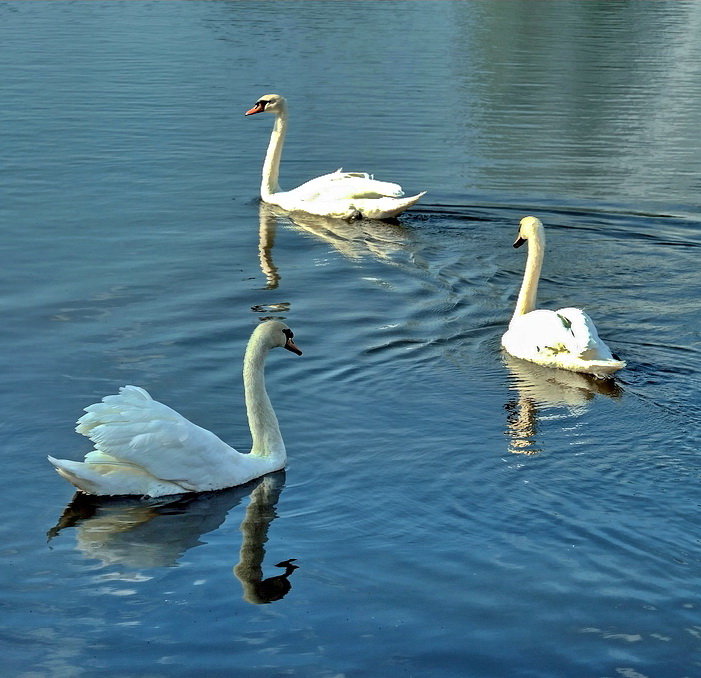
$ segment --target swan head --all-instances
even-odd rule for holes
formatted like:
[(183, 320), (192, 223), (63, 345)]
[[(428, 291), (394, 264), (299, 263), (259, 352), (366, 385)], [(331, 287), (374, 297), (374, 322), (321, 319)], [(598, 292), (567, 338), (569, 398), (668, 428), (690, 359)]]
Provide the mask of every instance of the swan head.
[(533, 216), (527, 216), (522, 218), (519, 224), (519, 230), (518, 235), (513, 245), (514, 249), (521, 246), (532, 236), (543, 229), (543, 224), (539, 219)]
[(294, 334), (290, 328), (282, 322), (274, 320), (270, 320), (259, 325), (254, 331), (251, 340), (263, 341), (270, 348), (281, 347), (286, 349), (297, 355), (302, 355), (302, 351), (297, 347), (293, 340)]
[(288, 570), (284, 576), (291, 574), (295, 569), (299, 569), (299, 567), (293, 563), (298, 559), (293, 558), (276, 564), (275, 567), (284, 568)]
[(283, 96), (276, 94), (267, 94), (260, 97), (252, 108), (245, 112), (245, 116), (247, 116), (262, 112), (269, 112), (278, 113), (286, 111), (286, 101)]

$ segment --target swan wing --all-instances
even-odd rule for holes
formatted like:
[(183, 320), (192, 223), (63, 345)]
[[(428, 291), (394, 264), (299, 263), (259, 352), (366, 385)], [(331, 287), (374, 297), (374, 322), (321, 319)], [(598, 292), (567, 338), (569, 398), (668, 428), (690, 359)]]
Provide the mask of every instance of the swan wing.
[(321, 199), (327, 201), (361, 198), (368, 199), (387, 197), (399, 198), (405, 194), (399, 184), (376, 180), (369, 174), (357, 172), (344, 172), (340, 169), (335, 172), (318, 177), (303, 184), (289, 192), (295, 194), (299, 200), (316, 200)]
[(370, 219), (385, 219), (394, 218), (413, 205), (423, 196), (425, 192), (412, 196), (400, 198), (389, 197), (373, 198), (336, 198), (327, 194), (314, 199), (300, 199), (295, 191), (278, 193), (273, 196), (271, 202), (289, 212), (302, 212), (308, 214), (339, 219), (354, 219), (360, 217)]
[(609, 348), (599, 337), (595, 324), (589, 315), (581, 309), (575, 308), (564, 308), (556, 311), (569, 336), (566, 344), (570, 353), (584, 360), (612, 360), (613, 356)]
[[(503, 342), (506, 348), (514, 355), (527, 355), (540, 356), (566, 354), (582, 360), (612, 360), (611, 352), (598, 336), (596, 328), (590, 317), (582, 309), (566, 308), (555, 311), (539, 309), (517, 317), (512, 320)], [(511, 350), (510, 346), (519, 352)]]
[(85, 408), (86, 414), (79, 419), (76, 431), (88, 437), (95, 446), (95, 450), (86, 455), (85, 462), (89, 464), (128, 464), (158, 479), (175, 483), (188, 490), (214, 489), (213, 485), (220, 487), (221, 478), (230, 476), (241, 455), (211, 432), (196, 425), (168, 406), (155, 400), (142, 388), (131, 386), (121, 388), (119, 394), (106, 396), (102, 401)]

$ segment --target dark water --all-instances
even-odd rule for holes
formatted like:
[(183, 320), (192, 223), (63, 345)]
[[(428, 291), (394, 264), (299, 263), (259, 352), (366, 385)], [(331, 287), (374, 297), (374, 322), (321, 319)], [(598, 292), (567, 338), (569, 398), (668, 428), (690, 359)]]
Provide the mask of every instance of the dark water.
[[(4, 461), (2, 676), (18, 677), (341, 676), (650, 678), (700, 676), (699, 383), (701, 44), (701, 4), (693, 2), (504, 2), (345, 2), (74, 2), (0, 3), (4, 99), (0, 111), (3, 335), (0, 439)], [(78, 459), (90, 448), (72, 428), (83, 407), (127, 382), (139, 385), (242, 450), (248, 445), (239, 365), (249, 331), (263, 317), (283, 317), (294, 329), (305, 356), (271, 355), (267, 380), (291, 458), (287, 472), (221, 493), (162, 501), (80, 502), (44, 460), (47, 454)], [(510, 248), (519, 219), (527, 213), (541, 217), (550, 238), (539, 300), (543, 307), (583, 305), (596, 320), (600, 334), (629, 365), (612, 385), (508, 360), (498, 349), (523, 271), (524, 253)], [(280, 182), (286, 188), (338, 167), (365, 170), (429, 195), (397, 225), (291, 220), (259, 209), (256, 192), (271, 120), (242, 116), (261, 93), (286, 94), (292, 115)], [(295, 557), (297, 570), (274, 566)]]

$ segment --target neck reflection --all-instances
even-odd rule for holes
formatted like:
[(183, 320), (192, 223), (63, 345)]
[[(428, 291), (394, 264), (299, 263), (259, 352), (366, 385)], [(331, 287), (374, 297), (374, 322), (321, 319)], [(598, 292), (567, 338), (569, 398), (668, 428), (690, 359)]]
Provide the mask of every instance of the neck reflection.
[(264, 579), (262, 566), (266, 552), (264, 546), (268, 539), (268, 531), (271, 523), (277, 517), (276, 506), (284, 484), (284, 474), (281, 479), (277, 474), (265, 477), (261, 483), (251, 492), (249, 505), (240, 527), (242, 538), (238, 564), (232, 570), (241, 583), (243, 590), (243, 596), (246, 601), (253, 604), (264, 604), (279, 600), (287, 594), (291, 587), (289, 576), (299, 567), (294, 564), (295, 558), (276, 563), (275, 567), (284, 568), (285, 572)]
[(277, 225), (275, 216), (269, 206), (262, 202), (259, 206), (259, 260), (261, 270), (266, 279), (266, 289), (275, 289), (278, 287), (281, 277), (276, 266), (274, 265), (272, 257), (272, 251), (275, 239)]

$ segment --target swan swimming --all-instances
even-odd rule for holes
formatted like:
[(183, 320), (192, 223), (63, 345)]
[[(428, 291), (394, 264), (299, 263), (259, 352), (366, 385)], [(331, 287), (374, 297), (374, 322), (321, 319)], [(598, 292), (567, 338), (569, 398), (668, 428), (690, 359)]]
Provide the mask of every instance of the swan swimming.
[(528, 254), (524, 277), (513, 315), (508, 328), (501, 341), (505, 350), (512, 355), (538, 364), (605, 377), (625, 367), (626, 363), (614, 357), (607, 345), (600, 339), (593, 321), (583, 310), (576, 308), (564, 308), (556, 311), (535, 309), (537, 290), (544, 255), (545, 235), (542, 222), (534, 216), (527, 216), (520, 220), (518, 237), (512, 246), (516, 248), (528, 242)]
[(274, 320), (257, 325), (249, 340), (243, 361), (243, 377), (247, 415), (252, 437), (252, 448), (249, 454), (239, 453), (212, 433), (194, 424), (171, 408), (153, 399), (142, 387), (130, 386), (120, 388), (119, 394), (104, 397), (101, 402), (89, 406), (77, 423), (76, 431), (88, 437), (96, 447), (81, 462), (48, 458), (60, 475), (85, 493), (97, 495), (137, 495), (156, 497), (182, 493), (216, 490), (235, 486), (284, 467), (286, 462), (286, 452), (276, 416), (265, 388), (264, 361), (271, 348), (282, 347), (298, 355), (303, 354), (293, 341), (293, 333), (284, 323)]
[(287, 107), (285, 98), (277, 94), (268, 94), (259, 98), (255, 105), (244, 114), (248, 116), (263, 112), (271, 112), (276, 116), (263, 166), (261, 189), (261, 197), (264, 202), (278, 206), (288, 211), (301, 211), (316, 215), (347, 219), (367, 218), (372, 219), (386, 219), (395, 217), (416, 203), (426, 192), (405, 198), (402, 188), (397, 184), (375, 180), (371, 175), (359, 172), (345, 172), (341, 170), (315, 178), (290, 191), (281, 191), (278, 181), (280, 161), (287, 127)]

